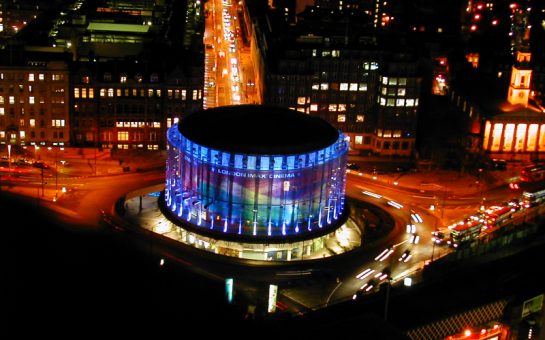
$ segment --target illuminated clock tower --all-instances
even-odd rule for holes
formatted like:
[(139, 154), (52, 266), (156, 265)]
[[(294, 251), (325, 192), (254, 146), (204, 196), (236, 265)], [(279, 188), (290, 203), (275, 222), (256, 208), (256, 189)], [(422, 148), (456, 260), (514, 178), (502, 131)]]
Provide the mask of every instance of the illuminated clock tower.
[(531, 53), (529, 52), (517, 51), (516, 56), (516, 61), (512, 68), (511, 77), (509, 85), (507, 100), (511, 104), (521, 104), (527, 107), (530, 93), (530, 84), (532, 72), (530, 65)]

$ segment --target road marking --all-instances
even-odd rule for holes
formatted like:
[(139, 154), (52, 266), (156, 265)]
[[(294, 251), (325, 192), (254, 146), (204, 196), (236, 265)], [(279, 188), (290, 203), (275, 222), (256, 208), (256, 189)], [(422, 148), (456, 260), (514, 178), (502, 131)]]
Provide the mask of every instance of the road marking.
[(330, 300), (335, 291), (338, 289), (343, 282), (341, 280), (337, 285), (332, 291), (329, 295), (326, 301), (325, 306), (327, 307)]

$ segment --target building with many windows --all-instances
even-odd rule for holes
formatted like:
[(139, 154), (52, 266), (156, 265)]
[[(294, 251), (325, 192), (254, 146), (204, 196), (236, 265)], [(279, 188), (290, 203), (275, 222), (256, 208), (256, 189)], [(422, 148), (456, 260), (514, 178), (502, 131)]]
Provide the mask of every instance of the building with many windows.
[(134, 67), (134, 62), (125, 62), (111, 61), (102, 63), (83, 62), (74, 64), (74, 71), (72, 81), (72, 99), (73, 103), (72, 124), (72, 140), (74, 146), (91, 146), (120, 149), (142, 149), (153, 150), (164, 149), (166, 142), (166, 130), (182, 116), (202, 108), (203, 91), (201, 78), (191, 73), (191, 69), (179, 67), (175, 62), (167, 63), (151, 63), (143, 67)]
[(335, 10), (326, 10), (316, 7), (310, 7), (304, 12), (296, 25), (287, 25), (281, 20), (275, 20), (277, 13), (269, 12), (263, 21), (259, 21), (254, 31), (257, 46), (254, 54), (258, 80), (262, 81), (258, 87), (264, 103), (283, 106), (323, 118), (346, 134), (349, 139), (351, 150), (357, 152), (369, 152), (381, 155), (412, 156), (415, 146), (417, 115), (420, 100), (421, 84), (420, 66), (411, 46), (398, 37), (366, 34), (373, 23), (369, 15), (356, 12), (351, 14)]
[(67, 63), (60, 61), (47, 61), (35, 60), (30, 59), (17, 59), (17, 63), (9, 65), (3, 64), (0, 68), (0, 144), (58, 146), (68, 145), (70, 141), (69, 106), (69, 71)]

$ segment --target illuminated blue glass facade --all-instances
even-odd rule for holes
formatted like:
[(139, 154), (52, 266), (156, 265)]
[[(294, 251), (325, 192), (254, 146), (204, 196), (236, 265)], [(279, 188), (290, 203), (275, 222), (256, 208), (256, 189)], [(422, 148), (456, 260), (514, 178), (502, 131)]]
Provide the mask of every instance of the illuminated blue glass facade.
[(328, 147), (305, 154), (281, 155), (256, 155), (240, 154), (213, 149), (197, 144), (186, 138), (179, 132), (178, 126), (174, 125), (168, 131), (168, 156), (166, 170), (165, 203), (174, 216), (197, 227), (222, 233), (244, 235), (259, 238), (302, 235), (308, 235), (333, 224), (342, 214), (345, 201), (347, 143), (340, 131), (337, 141)]

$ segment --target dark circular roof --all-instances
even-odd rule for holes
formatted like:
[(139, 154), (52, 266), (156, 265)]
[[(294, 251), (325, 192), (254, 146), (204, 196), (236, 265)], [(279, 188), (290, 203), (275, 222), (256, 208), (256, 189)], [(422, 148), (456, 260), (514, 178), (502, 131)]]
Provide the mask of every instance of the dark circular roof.
[(249, 105), (239, 105), (237, 106), (225, 106), (196, 112), (189, 115), (182, 120), (179, 125), (179, 130), (182, 135), (195, 143), (215, 149), (237, 153), (273, 155), (278, 154), (297, 154), (315, 151), (326, 147), (334, 143), (339, 137), (338, 131), (326, 121), (297, 111), (271, 106)]

